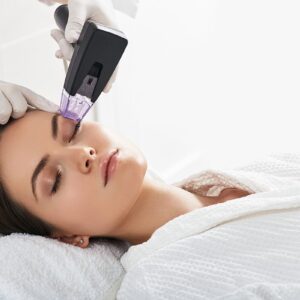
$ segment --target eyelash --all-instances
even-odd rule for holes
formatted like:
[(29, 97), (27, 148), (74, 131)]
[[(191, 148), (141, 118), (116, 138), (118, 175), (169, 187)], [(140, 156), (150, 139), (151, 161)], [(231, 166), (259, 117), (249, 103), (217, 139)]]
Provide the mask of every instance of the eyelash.
[[(54, 184), (51, 191), (51, 195), (56, 193), (59, 187), (61, 182), (62, 172), (59, 168), (56, 173), (55, 180)], [(75, 126), (75, 128), (71, 138), (69, 141), (70, 142), (76, 135), (79, 128), (80, 128), (81, 122), (78, 122)]]
[(77, 123), (76, 123), (74, 131), (72, 136), (70, 140), (69, 141), (69, 142), (76, 136), (77, 132), (80, 127), (81, 123), (81, 121)]
[(59, 170), (61, 169), (57, 170), (56, 177), (54, 178), (56, 178), (55, 182), (51, 191), (51, 195), (56, 193), (59, 187), (61, 180), (61, 170)]

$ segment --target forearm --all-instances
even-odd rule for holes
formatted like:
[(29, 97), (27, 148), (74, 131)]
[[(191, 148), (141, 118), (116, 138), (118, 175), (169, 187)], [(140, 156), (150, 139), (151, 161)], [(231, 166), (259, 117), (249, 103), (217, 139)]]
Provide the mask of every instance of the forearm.
[(54, 0), (55, 2), (63, 4), (67, 4), (68, 2), (68, 0)]

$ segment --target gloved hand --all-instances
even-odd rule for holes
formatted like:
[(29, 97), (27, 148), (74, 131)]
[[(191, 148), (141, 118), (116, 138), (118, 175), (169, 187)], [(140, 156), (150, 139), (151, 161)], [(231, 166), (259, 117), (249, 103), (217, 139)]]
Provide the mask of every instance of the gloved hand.
[(26, 112), (29, 105), (36, 108), (44, 111), (53, 112), (58, 112), (59, 106), (43, 97), (24, 87), (10, 83), (0, 81), (0, 124), (4, 125), (7, 123), (11, 116), (15, 119), (22, 117)]
[[(65, 34), (61, 31), (57, 29), (51, 30), (51, 35), (55, 40), (58, 44), (60, 49), (56, 51), (56, 57), (60, 58), (64, 58), (70, 61), (72, 57), (73, 53), (73, 48), (71, 44), (77, 41), (79, 37), (84, 24), (87, 19), (91, 20), (91, 21), (96, 23), (100, 23), (111, 28), (118, 29), (118, 27), (115, 21), (115, 14), (113, 6), (111, 1), (107, 0), (68, 0), (69, 17), (68, 22), (65, 30)], [(117, 67), (103, 91), (107, 93), (111, 88), (112, 85), (115, 80), (117, 72)]]

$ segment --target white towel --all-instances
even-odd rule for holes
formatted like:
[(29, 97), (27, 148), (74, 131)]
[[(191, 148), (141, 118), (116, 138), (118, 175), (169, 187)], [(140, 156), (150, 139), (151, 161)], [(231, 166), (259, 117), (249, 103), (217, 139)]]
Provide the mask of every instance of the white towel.
[(1, 267), (0, 276), (0, 299), (11, 300), (52, 299), (115, 299), (115, 295), (118, 289), (124, 275), (124, 271), (119, 262), (120, 257), (128, 247), (126, 243), (116, 240), (97, 239), (88, 248), (84, 249), (48, 238), (44, 237), (17, 233), (0, 238), (0, 263)]
[[(120, 257), (128, 248), (130, 244), (123, 241), (111, 239), (92, 239), (88, 248), (84, 249), (48, 238), (26, 234), (19, 234), (15, 233), (7, 236), (0, 235), (0, 299), (22, 300), (59, 299), (67, 300), (94, 299), (115, 299), (118, 290), (125, 272), (120, 262)], [(149, 167), (146, 174), (159, 180), (158, 174)]]
[(240, 187), (253, 193), (249, 196), (198, 209), (174, 219), (158, 229), (146, 243), (130, 247), (120, 260), (127, 272), (116, 299), (273, 299), (300, 299), (300, 258), (299, 254), (300, 240), (300, 154), (271, 155), (262, 161), (235, 170), (217, 171), (203, 171), (177, 183), (188, 189), (204, 194), (216, 192), (217, 194), (225, 187)]

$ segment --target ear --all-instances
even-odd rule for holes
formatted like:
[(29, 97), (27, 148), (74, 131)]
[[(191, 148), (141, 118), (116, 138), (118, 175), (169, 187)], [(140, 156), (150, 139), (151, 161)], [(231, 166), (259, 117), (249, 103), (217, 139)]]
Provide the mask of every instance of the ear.
[[(62, 242), (76, 246), (83, 248), (87, 248), (89, 244), (89, 236), (76, 235), (72, 235), (68, 236), (67, 235), (59, 236), (54, 235), (50, 238), (56, 239)], [(83, 241), (81, 244), (81, 240)]]

